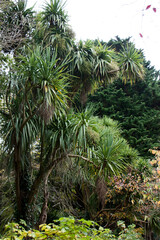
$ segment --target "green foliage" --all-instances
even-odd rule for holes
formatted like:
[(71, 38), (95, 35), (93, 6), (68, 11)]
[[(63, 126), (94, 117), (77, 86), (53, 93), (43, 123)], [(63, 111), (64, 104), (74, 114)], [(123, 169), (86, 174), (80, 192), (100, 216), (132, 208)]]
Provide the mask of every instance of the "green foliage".
[[(117, 224), (122, 227), (122, 231), (120, 232), (118, 237), (117, 237), (113, 234), (111, 230), (103, 228), (94, 222), (88, 220), (88, 221), (84, 219), (76, 220), (73, 218), (61, 218), (55, 222), (59, 224), (56, 224), (52, 223), (47, 225), (45, 224), (39, 226), (40, 230), (26, 230), (21, 226), (19, 224), (13, 223), (6, 225), (6, 234), (1, 238), (5, 240), (14, 239), (22, 239), (26, 238), (35, 239), (68, 239), (72, 240), (77, 239), (93, 239), (98, 240), (102, 239), (109, 240), (121, 240), (125, 239), (140, 240), (142, 239), (141, 234), (136, 231), (135, 226), (136, 225), (130, 225), (127, 229), (125, 225), (122, 221)], [(26, 222), (22, 222), (23, 226)]]
[(94, 95), (89, 97), (89, 101), (95, 104), (97, 109), (96, 113), (100, 116), (104, 116), (106, 115), (111, 118), (118, 121), (123, 131), (122, 136), (128, 141), (131, 146), (139, 151), (141, 155), (149, 155), (148, 149), (158, 146), (160, 125), (159, 124), (160, 117), (159, 104), (160, 99), (159, 92), (159, 80), (155, 81), (155, 73), (154, 69), (148, 66), (148, 68), (145, 81), (137, 82), (133, 85), (127, 84), (123, 84), (120, 79), (116, 81), (112, 84), (105, 88), (101, 88), (94, 93)]
[(118, 239), (119, 240), (132, 240), (143, 239), (141, 235), (142, 234), (137, 231), (135, 231), (135, 225), (133, 224), (128, 226), (128, 227), (127, 229), (123, 221), (119, 221), (118, 223), (118, 227), (119, 225), (122, 229), (121, 233), (120, 231), (120, 235)]
[[(82, 150), (82, 152), (86, 150), (88, 144), (87, 141), (87, 137), (89, 137), (89, 131), (90, 133), (97, 132), (97, 123), (95, 118), (93, 118), (93, 114), (94, 110), (92, 106), (87, 106), (83, 111), (75, 113), (73, 119), (73, 127), (75, 142), (77, 142), (78, 147), (81, 152)], [(91, 135), (90, 136), (91, 138)]]
[(94, 66), (95, 75), (98, 79), (98, 80), (104, 84), (110, 83), (111, 82), (118, 77), (118, 73), (119, 69), (117, 64), (116, 61), (113, 60), (115, 56), (115, 51), (112, 49), (111, 49), (105, 45), (103, 45), (99, 42), (98, 46), (95, 47), (96, 56), (95, 59), (95, 68)]
[(50, 28), (55, 28), (55, 32), (62, 29), (63, 31), (65, 27), (67, 22), (67, 14), (66, 14), (64, 9), (64, 5), (61, 0), (50, 0), (50, 3), (45, 2), (47, 3), (46, 4), (44, 8), (44, 11), (42, 12), (43, 16), (43, 23), (45, 24), (47, 23)]
[[(106, 226), (115, 229), (116, 227), (116, 221), (123, 220), (129, 224), (134, 223), (139, 226), (145, 228), (145, 239), (155, 233), (159, 236), (159, 228), (160, 230), (159, 221), (159, 193), (159, 171), (157, 170), (158, 174), (151, 175), (151, 171), (149, 176), (145, 175), (140, 171), (134, 170), (120, 176), (114, 176), (113, 178), (109, 178), (109, 180), (106, 184), (106, 188), (103, 187), (103, 193), (105, 193), (105, 197), (103, 199), (103, 208), (99, 211), (94, 219), (100, 224), (106, 224)], [(112, 221), (109, 220), (112, 219)]]
[[(14, 195), (15, 190), (14, 188), (13, 181), (12, 177), (8, 178), (5, 173), (5, 171), (2, 167), (2, 169), (0, 169), (0, 224), (0, 232), (4, 231), (3, 230), (4, 225), (5, 225), (9, 222), (11, 222), (14, 217), (15, 200)], [(5, 164), (1, 162), (1, 166), (3, 166)], [(5, 166), (4, 167), (5, 169)]]
[(104, 174), (106, 176), (116, 175), (121, 173), (127, 167), (125, 166), (129, 163), (125, 163), (125, 159), (123, 159), (122, 155), (123, 151), (126, 146), (124, 139), (114, 139), (113, 135), (109, 134), (104, 137), (104, 135), (103, 134), (102, 140), (99, 145), (97, 151), (95, 151), (95, 155), (98, 162), (98, 163), (104, 171), (103, 175)]
[(143, 79), (144, 77), (143, 60), (140, 52), (136, 50), (135, 46), (131, 43), (129, 44), (127, 44), (126, 49), (123, 45), (122, 47), (122, 51), (120, 51), (118, 60), (120, 69), (122, 74), (122, 78), (125, 83), (129, 81), (130, 81), (131, 84), (137, 80), (138, 79)]
[[(88, 108), (81, 112), (74, 114), (70, 114), (68, 120), (65, 118), (65, 124), (62, 125), (55, 123), (55, 128), (54, 132), (56, 133), (56, 127), (60, 126), (59, 130), (63, 133), (63, 137), (65, 137), (65, 125), (66, 123), (68, 135), (65, 141), (66, 144), (70, 140), (71, 146), (68, 158), (59, 163), (54, 171), (50, 181), (52, 182), (50, 188), (51, 193), (53, 193), (55, 197), (50, 202), (49, 221), (58, 216), (58, 211), (62, 217), (72, 213), (77, 217), (85, 217), (93, 219), (101, 208), (101, 199), (105, 199), (105, 190), (103, 195), (102, 193), (107, 187), (108, 177), (117, 174), (128, 172), (128, 167), (139, 158), (137, 152), (130, 148), (125, 140), (121, 136), (121, 131), (118, 126), (117, 122), (107, 118), (102, 119), (92, 116), (92, 108)], [(98, 185), (98, 192), (97, 189), (97, 181), (101, 182)], [(55, 134), (51, 132), (51, 139)], [(106, 181), (101, 181), (104, 177)], [(52, 206), (56, 206), (54, 211)], [(73, 139), (69, 137), (72, 135)]]
[(140, 158), (134, 162), (134, 165), (137, 170), (138, 170), (141, 175), (142, 178), (149, 177), (153, 176), (152, 175), (152, 170), (153, 170), (150, 163), (150, 160), (144, 159), (145, 158)]

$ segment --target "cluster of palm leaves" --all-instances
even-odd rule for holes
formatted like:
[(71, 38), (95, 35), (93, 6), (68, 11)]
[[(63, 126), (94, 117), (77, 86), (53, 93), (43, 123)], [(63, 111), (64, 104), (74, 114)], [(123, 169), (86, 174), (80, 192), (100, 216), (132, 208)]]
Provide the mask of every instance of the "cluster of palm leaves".
[[(121, 138), (118, 130), (112, 126), (112, 121), (108, 119), (99, 119), (93, 116), (93, 108), (88, 108), (81, 112), (76, 109), (69, 108), (74, 102), (77, 97), (84, 106), (88, 94), (101, 84), (105, 84), (114, 80), (120, 71), (126, 81), (133, 81), (143, 77), (143, 69), (141, 55), (132, 45), (125, 49), (124, 54), (118, 55), (118, 59), (115, 51), (100, 43), (97, 45), (91, 40), (84, 42), (75, 43), (72, 32), (68, 25), (67, 18), (67, 14), (65, 13), (64, 6), (60, 0), (51, 0), (50, 4), (46, 4), (43, 11), (35, 16), (33, 14), (32, 9), (25, 9), (25, 1), (18, 1), (17, 3), (10, 1), (9, 9), (3, 8), (0, 14), (1, 19), (5, 14), (8, 32), (14, 26), (22, 29), (21, 36), (26, 39), (23, 41), (12, 42), (6, 47), (2, 38), (0, 39), (2, 48), (8, 52), (12, 51), (14, 52), (12, 60), (7, 63), (8, 69), (2, 86), (5, 90), (2, 95), (1, 120), (1, 135), (3, 146), (5, 153), (3, 160), (7, 162), (15, 178), (16, 210), (15, 216), (19, 219), (23, 218), (29, 223), (35, 224), (35, 222), (43, 223), (46, 219), (48, 196), (48, 180), (52, 173), (56, 169), (61, 165), (61, 175), (70, 176), (68, 175), (74, 169), (76, 175), (81, 182), (81, 192), (88, 194), (86, 200), (91, 200), (92, 195), (86, 191), (89, 188), (87, 179), (92, 180), (94, 186), (98, 178), (106, 180), (111, 175), (119, 174), (127, 169), (129, 162), (125, 156), (128, 146), (125, 140)], [(40, 217), (34, 218), (37, 203), (40, 207)], [(43, 204), (42, 199), (38, 193), (44, 189)], [(0, 27), (2, 36), (4, 30), (3, 23)], [(82, 202), (88, 207), (88, 203)], [(129, 53), (126, 57), (125, 51)], [(31, 23), (27, 19), (32, 19)], [(22, 20), (24, 24), (21, 28)], [(12, 12), (14, 17), (11, 17)]]

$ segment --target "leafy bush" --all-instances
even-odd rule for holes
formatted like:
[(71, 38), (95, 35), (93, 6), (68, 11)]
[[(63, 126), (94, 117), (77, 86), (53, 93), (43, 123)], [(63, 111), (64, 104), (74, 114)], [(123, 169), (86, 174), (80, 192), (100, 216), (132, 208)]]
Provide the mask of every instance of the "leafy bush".
[[(60, 219), (56, 221), (55, 220), (56, 224), (52, 223), (47, 225), (45, 224), (39, 226), (39, 230), (37, 230), (31, 229), (27, 231), (23, 227), (16, 223), (9, 223), (6, 227), (6, 234), (1, 238), (6, 240), (15, 239), (51, 239), (62, 239), (60, 240), (67, 239), (71, 240), (76, 239), (92, 239), (99, 240), (97, 239), (114, 240), (121, 240), (125, 239), (140, 240), (142, 239), (141, 233), (140, 233), (135, 229), (135, 225), (130, 225), (127, 229), (123, 221), (119, 221), (118, 223), (118, 227), (122, 229), (118, 237), (115, 236), (110, 229), (106, 229), (102, 227), (101, 227), (96, 223), (92, 221), (88, 221), (83, 219), (77, 220), (73, 219), (75, 218), (69, 217), (71, 218), (60, 218)], [(23, 225), (26, 223), (22, 221)]]

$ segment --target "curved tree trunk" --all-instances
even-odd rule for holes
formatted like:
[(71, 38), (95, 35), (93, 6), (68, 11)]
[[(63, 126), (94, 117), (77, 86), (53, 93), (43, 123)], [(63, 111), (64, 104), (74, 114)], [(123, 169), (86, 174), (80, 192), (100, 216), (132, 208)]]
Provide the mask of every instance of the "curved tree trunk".
[(38, 221), (36, 225), (36, 229), (38, 229), (39, 225), (46, 223), (47, 219), (48, 205), (49, 194), (48, 187), (48, 180), (49, 176), (51, 173), (53, 168), (51, 168), (49, 172), (48, 170), (48, 173), (45, 178), (44, 185), (44, 202), (42, 207), (40, 216)]

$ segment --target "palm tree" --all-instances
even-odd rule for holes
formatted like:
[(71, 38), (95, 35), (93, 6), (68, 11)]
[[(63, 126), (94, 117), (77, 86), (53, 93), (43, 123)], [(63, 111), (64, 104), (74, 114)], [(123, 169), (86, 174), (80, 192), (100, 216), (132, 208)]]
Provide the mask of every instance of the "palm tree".
[(50, 3), (46, 3), (45, 8), (44, 6), (44, 11), (42, 12), (43, 16), (43, 20), (44, 24), (47, 24), (49, 28), (55, 28), (55, 32), (56, 30), (60, 30), (64, 31), (67, 23), (68, 17), (69, 16), (65, 13), (64, 8), (65, 4), (62, 3), (62, 0), (50, 0)]
[(75, 144), (74, 144), (76, 147), (75, 151), (81, 155), (82, 154), (87, 154), (87, 148), (90, 147), (88, 143), (89, 134), (97, 131), (97, 119), (93, 117), (93, 114), (95, 110), (92, 106), (87, 106), (83, 111), (75, 113), (73, 118), (73, 122), (74, 140)]
[(71, 69), (71, 75), (73, 75), (72, 82), (72, 86), (71, 90), (73, 97), (72, 95), (73, 98), (78, 91), (80, 95), (80, 100), (83, 106), (87, 99), (87, 95), (91, 90), (94, 83), (93, 70), (94, 72), (93, 59), (93, 45), (92, 41), (88, 40), (84, 44), (83, 41), (79, 41), (78, 44), (74, 44), (73, 48), (71, 50), (70, 55), (71, 61), (69, 65), (69, 69)]
[(118, 77), (118, 73), (119, 69), (117, 64), (114, 58), (115, 58), (116, 54), (114, 50), (113, 49), (109, 49), (106, 45), (102, 45), (99, 41), (98, 44), (99, 45), (95, 47), (95, 57), (94, 62), (95, 60), (94, 66), (94, 70), (95, 76), (98, 80), (100, 84), (106, 84), (111, 82), (116, 78)]
[(103, 137), (100, 144), (95, 152), (96, 160), (100, 166), (100, 168), (103, 173), (102, 175), (107, 177), (119, 174), (125, 169), (128, 164), (129, 163), (126, 163), (124, 158), (123, 157), (124, 149), (126, 146), (126, 142), (121, 138), (118, 139), (118, 138), (115, 139), (112, 134), (112, 133), (105, 135), (105, 137)]
[(71, 29), (68, 25), (68, 16), (65, 12), (64, 8), (65, 4), (63, 4), (61, 0), (51, 0), (50, 3), (46, 3), (44, 7), (44, 11), (42, 13), (42, 22), (43, 24), (46, 28), (46, 35), (45, 40), (46, 44), (50, 44), (51, 46), (57, 50), (58, 58), (62, 59), (67, 55), (72, 44), (71, 40), (73, 36), (71, 33)]
[[(5, 142), (4, 147), (10, 157), (10, 161), (15, 171), (15, 180), (17, 204), (17, 219), (26, 218), (31, 206), (35, 200), (35, 196), (38, 191), (40, 185), (43, 180), (48, 177), (54, 165), (53, 157), (55, 157), (52, 151), (45, 155), (44, 149), (45, 135), (46, 134), (45, 127), (49, 122), (53, 116), (53, 112), (60, 111), (66, 108), (66, 82), (68, 77), (64, 70), (65, 63), (59, 65), (56, 58), (56, 54), (52, 51), (52, 55), (49, 48), (42, 50), (39, 46), (37, 49), (24, 52), (24, 55), (19, 56), (18, 61), (20, 66), (12, 66), (12, 70), (9, 72), (7, 89), (5, 95), (6, 102), (5, 103), (4, 109), (1, 113), (3, 125), (2, 126), (1, 131), (4, 137)], [(36, 177), (31, 180), (31, 162), (32, 158), (31, 149), (33, 147), (36, 140), (38, 141), (39, 135), (41, 140), (41, 146), (40, 167)], [(43, 156), (46, 156), (48, 164), (44, 165)]]
[(135, 46), (132, 44), (127, 44), (127, 46), (126, 48), (122, 46), (123, 50), (118, 54), (118, 60), (120, 71), (122, 76), (122, 80), (126, 83), (126, 82), (130, 81), (131, 84), (135, 82), (135, 81), (139, 79), (143, 79), (144, 77), (145, 71), (144, 73), (143, 59), (142, 54), (140, 51), (136, 50)]
[(104, 85), (109, 83), (113, 81), (118, 78), (121, 73), (123, 81), (130, 81), (131, 83), (139, 79), (143, 79), (144, 75), (143, 59), (140, 52), (131, 44), (126, 46), (128, 47), (122, 49), (124, 50), (117, 54), (114, 50), (109, 48), (105, 45), (102, 45), (99, 41), (97, 46), (94, 45), (93, 41), (87, 40), (85, 43), (81, 41), (76, 45), (74, 45), (70, 53), (71, 61), (70, 66), (71, 72), (74, 77), (72, 80), (72, 87), (71, 91), (74, 98), (76, 92), (78, 91), (80, 95), (80, 102), (84, 105), (87, 100), (87, 95), (97, 88), (97, 86), (102, 84)]
[(55, 49), (57, 50), (57, 56), (58, 56), (60, 60), (62, 60), (68, 55), (69, 55), (70, 52), (73, 44), (72, 37), (70, 34), (71, 31), (73, 31), (69, 28), (68, 28), (63, 32), (59, 33), (57, 30), (57, 32), (50, 30), (48, 37), (49, 37), (48, 41), (49, 41), (51, 46)]

